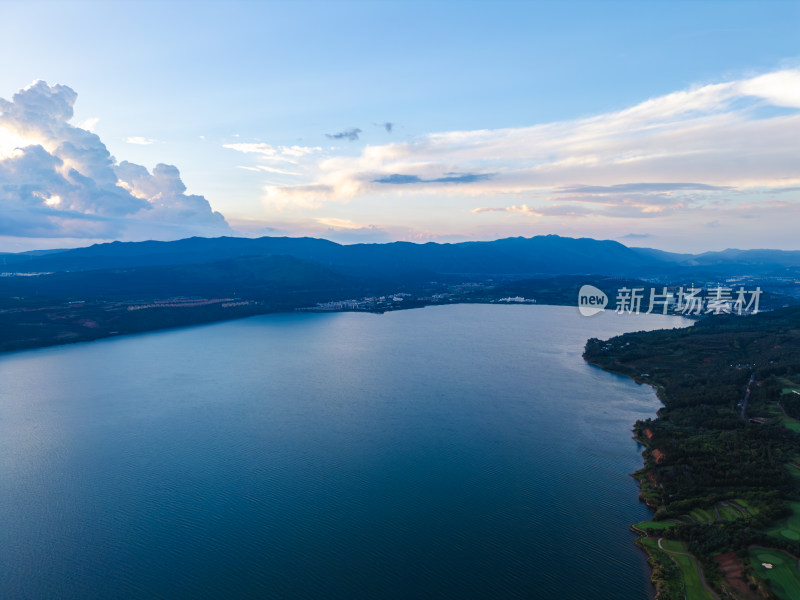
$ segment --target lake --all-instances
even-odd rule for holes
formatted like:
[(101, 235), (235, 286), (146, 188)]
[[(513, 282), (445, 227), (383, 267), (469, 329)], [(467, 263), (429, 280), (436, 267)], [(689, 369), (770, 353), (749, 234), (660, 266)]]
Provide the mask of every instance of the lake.
[(634, 420), (653, 416), (660, 405), (652, 389), (587, 365), (580, 356), (586, 339), (637, 330), (685, 326), (690, 322), (674, 316), (604, 314), (586, 319), (572, 307), (457, 305), (385, 313), (281, 314), (0, 356), (0, 598), (171, 598), (456, 599), (646, 599), (651, 593), (645, 555), (635, 547), (627, 525), (650, 517), (629, 474), (642, 466), (641, 449), (630, 437)]

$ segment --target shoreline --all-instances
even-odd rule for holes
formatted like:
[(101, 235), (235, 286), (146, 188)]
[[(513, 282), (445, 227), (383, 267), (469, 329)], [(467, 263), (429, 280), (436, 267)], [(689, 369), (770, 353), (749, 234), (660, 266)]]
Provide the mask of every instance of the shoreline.
[[(153, 308), (152, 311), (162, 311), (156, 316), (167, 317), (156, 322), (132, 321), (127, 329), (111, 330), (102, 330), (84, 325), (80, 334), (67, 337), (62, 334), (46, 339), (0, 340), (0, 356), (11, 353), (84, 343), (150, 332), (163, 331), (237, 320), (261, 315), (303, 313), (326, 314), (351, 312), (356, 313), (378, 314), (436, 306), (443, 306), (461, 304), (480, 304), (508, 306), (513, 305), (488, 301), (451, 300), (446, 302), (429, 302), (411, 301), (402, 306), (356, 309), (326, 310), (315, 307), (296, 307), (274, 306), (254, 302), (244, 307), (233, 307), (224, 309), (203, 307), (203, 312), (188, 312), (196, 309)], [(568, 304), (538, 303), (543, 306), (572, 306)], [(145, 315), (143, 311), (127, 311), (141, 316), (153, 316), (152, 312)], [(92, 321), (88, 316), (81, 321)], [(529, 306), (537, 304), (526, 303), (521, 305)]]
[[(737, 598), (796, 597), (784, 590), (784, 584), (796, 590), (800, 584), (797, 568), (771, 571), (773, 561), (754, 557), (753, 544), (794, 557), (800, 556), (800, 510), (797, 465), (798, 442), (796, 427), (788, 427), (778, 402), (797, 382), (798, 349), (795, 345), (798, 309), (789, 308), (741, 318), (713, 317), (681, 330), (630, 333), (604, 340), (590, 338), (583, 355), (588, 364), (653, 388), (661, 404), (654, 418), (638, 418), (633, 426), (633, 439), (641, 446), (642, 466), (632, 474), (639, 486), (639, 498), (650, 510), (650, 519), (628, 525), (637, 546), (647, 554), (657, 599), (733, 597)], [(744, 416), (742, 394), (750, 400)]]
[[(658, 600), (669, 588), (673, 581), (675, 574), (673, 567), (674, 559), (670, 558), (662, 549), (650, 548), (644, 541), (652, 538), (645, 529), (638, 527), (639, 523), (634, 523), (629, 525), (628, 529), (637, 536), (633, 543), (647, 556), (647, 562), (650, 569), (650, 582), (652, 595), (650, 600)], [(643, 490), (643, 478), (651, 448), (650, 444), (637, 433), (634, 425), (632, 439), (645, 449), (639, 454), (643, 460), (642, 468), (629, 475), (636, 480), (639, 490), (638, 498), (652, 513), (651, 517), (654, 517), (659, 507)], [(662, 408), (666, 406), (661, 396), (661, 386), (640, 376), (610, 370), (584, 356), (587, 363), (608, 373), (627, 377), (638, 384), (646, 384), (653, 389)], [(659, 554), (663, 553), (669, 562), (665, 561)]]

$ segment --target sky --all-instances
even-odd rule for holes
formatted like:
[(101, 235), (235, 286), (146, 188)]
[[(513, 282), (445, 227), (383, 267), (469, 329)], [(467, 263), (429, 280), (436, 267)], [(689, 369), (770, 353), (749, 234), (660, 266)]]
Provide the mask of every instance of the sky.
[(343, 243), (395, 241), (451, 242), (549, 234), (617, 240), (625, 244), (682, 252), (746, 248), (800, 249), (800, 1), (511, 1), (205, 2), (3, 1), (0, 12), (0, 252), (82, 246), (115, 240), (174, 239), (192, 236), (315, 236)]

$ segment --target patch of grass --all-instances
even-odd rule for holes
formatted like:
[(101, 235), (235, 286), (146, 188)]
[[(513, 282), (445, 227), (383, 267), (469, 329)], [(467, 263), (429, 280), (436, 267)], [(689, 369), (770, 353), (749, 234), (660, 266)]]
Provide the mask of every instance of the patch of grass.
[(751, 515), (755, 515), (759, 513), (758, 509), (753, 506), (747, 501), (743, 499), (738, 498), (728, 502), (731, 504), (738, 506)]
[[(796, 559), (782, 552), (776, 550), (754, 549), (749, 552), (752, 567), (755, 574), (769, 581), (773, 591), (780, 599), (789, 600), (800, 598), (800, 572), (798, 572)], [(764, 567), (762, 563), (767, 563), (772, 565), (771, 569)]]
[(788, 429), (795, 432), (800, 432), (800, 421), (789, 417), (783, 417), (783, 425)]
[(774, 536), (796, 541), (800, 540), (800, 502), (790, 502), (789, 505), (792, 511), (791, 515), (776, 522), (774, 526), (766, 531), (767, 533)]
[(695, 560), (688, 556), (672, 553), (676, 552), (689, 553), (686, 545), (682, 542), (674, 540), (668, 540), (664, 539), (661, 543), (663, 549), (667, 551), (668, 555), (676, 561), (684, 581), (687, 600), (713, 600), (713, 596), (708, 592), (701, 582), (697, 564)]
[(698, 522), (703, 523), (712, 523), (716, 521), (716, 514), (713, 510), (698, 508), (694, 508), (689, 514), (689, 516)]
[(728, 505), (720, 504), (718, 506), (721, 517), (726, 521), (734, 521), (742, 518), (742, 514), (733, 507)]
[(783, 387), (784, 394), (785, 393), (794, 389), (800, 391), (800, 383), (798, 383), (792, 379), (785, 377), (779, 377), (778, 381)]
[[(783, 411), (777, 403), (771, 403), (768, 408), (768, 412), (770, 416), (779, 418), (783, 426), (792, 431), (796, 432), (800, 432), (800, 420), (790, 417), (785, 415)], [(788, 388), (783, 388), (782, 395), (791, 394), (792, 390)]]
[(646, 521), (638, 523), (634, 525), (635, 528), (646, 532), (655, 532), (669, 528), (677, 524), (676, 520), (668, 519), (661, 521)]

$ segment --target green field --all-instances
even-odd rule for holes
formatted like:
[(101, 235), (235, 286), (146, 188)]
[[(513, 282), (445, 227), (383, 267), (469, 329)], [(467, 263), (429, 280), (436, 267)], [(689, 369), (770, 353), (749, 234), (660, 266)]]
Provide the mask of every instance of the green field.
[(800, 392), (800, 385), (792, 378), (782, 377), (777, 378), (779, 382), (783, 387), (784, 393), (789, 392), (793, 390)]
[(736, 505), (738, 506), (751, 515), (755, 515), (759, 512), (757, 508), (754, 507), (749, 503), (745, 500), (740, 498), (734, 499), (736, 500), (729, 501), (729, 504)]
[(670, 519), (667, 520), (659, 521), (646, 521), (635, 524), (634, 527), (640, 530), (644, 531), (648, 533), (655, 532), (674, 526), (677, 521)]
[(786, 428), (792, 431), (796, 432), (800, 432), (800, 421), (789, 417), (783, 417), (783, 423)]
[(775, 526), (767, 530), (767, 533), (771, 535), (784, 538), (795, 541), (800, 540), (800, 502), (789, 502), (792, 512), (790, 516), (776, 522)]
[[(776, 550), (754, 549), (750, 551), (751, 563), (755, 574), (769, 581), (773, 591), (780, 599), (789, 600), (800, 598), (800, 572), (798, 572), (797, 563), (795, 559), (784, 553)], [(772, 569), (765, 568), (761, 563), (768, 563), (773, 565)]]
[[(784, 426), (788, 429), (795, 432), (800, 432), (800, 420), (786, 416), (779, 406), (776, 403), (773, 407), (772, 405), (769, 410), (771, 415), (780, 418)], [(796, 392), (800, 393), (800, 388), (792, 387), (784, 387), (782, 390), (782, 395), (792, 395)], [(794, 385), (791, 381), (783, 380), (784, 385)]]
[(742, 498), (737, 498), (734, 500), (729, 500), (728, 503), (729, 504), (737, 506), (742, 509), (746, 513), (753, 515), (758, 515), (758, 509), (751, 504), (746, 500)]
[(690, 557), (672, 553), (677, 552), (688, 553), (688, 549), (684, 543), (679, 541), (663, 539), (661, 545), (668, 555), (676, 561), (682, 574), (685, 586), (686, 596), (686, 600), (714, 600), (714, 598), (705, 588), (701, 583), (697, 564), (695, 560)]
[(689, 514), (689, 516), (698, 522), (703, 523), (712, 523), (716, 521), (716, 514), (713, 509), (709, 509), (695, 508)]
[(724, 520), (729, 521), (734, 521), (738, 519), (742, 518), (742, 514), (736, 509), (729, 505), (725, 505), (720, 503), (718, 506), (720, 515)]

